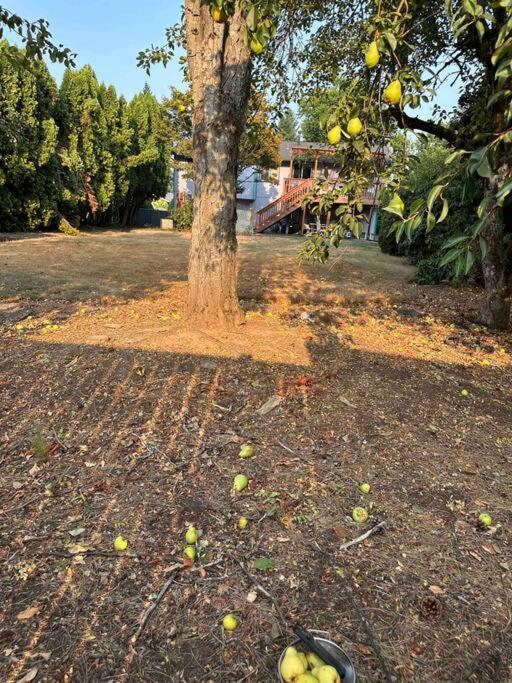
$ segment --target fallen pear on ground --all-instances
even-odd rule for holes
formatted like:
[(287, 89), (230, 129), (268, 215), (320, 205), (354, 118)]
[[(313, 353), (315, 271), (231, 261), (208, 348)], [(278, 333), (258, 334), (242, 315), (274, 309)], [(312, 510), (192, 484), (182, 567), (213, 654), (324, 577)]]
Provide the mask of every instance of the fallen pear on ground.
[(368, 519), (369, 515), (366, 509), (362, 507), (355, 507), (352, 512), (352, 517), (355, 522), (360, 524), (365, 523)]
[(238, 626), (238, 621), (237, 617), (233, 614), (227, 614), (223, 619), (223, 626), (226, 631), (234, 631)]
[(244, 490), (248, 485), (248, 479), (245, 475), (241, 474), (238, 474), (234, 479), (233, 486), (233, 488), (236, 492), (240, 492)]
[(187, 544), (192, 545), (196, 543), (198, 539), (198, 535), (196, 530), (194, 526), (190, 526), (186, 533), (185, 539), (187, 543)]

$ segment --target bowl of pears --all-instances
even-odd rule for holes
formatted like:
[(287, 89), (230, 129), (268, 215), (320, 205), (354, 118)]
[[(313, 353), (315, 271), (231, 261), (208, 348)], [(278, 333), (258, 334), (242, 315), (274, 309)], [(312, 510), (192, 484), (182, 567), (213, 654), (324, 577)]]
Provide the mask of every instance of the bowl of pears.
[[(305, 642), (304, 638), (295, 641), (283, 651), (278, 664), (278, 680), (282, 683), (355, 683), (356, 679), (355, 669), (350, 659), (341, 647), (331, 640), (316, 632), (308, 631), (309, 641)], [(319, 655), (324, 654), (324, 659)]]

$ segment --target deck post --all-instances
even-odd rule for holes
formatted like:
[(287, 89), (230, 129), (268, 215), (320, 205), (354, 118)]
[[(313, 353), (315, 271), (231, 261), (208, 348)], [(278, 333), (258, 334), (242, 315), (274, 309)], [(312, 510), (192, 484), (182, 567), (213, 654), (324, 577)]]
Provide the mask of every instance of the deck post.
[(305, 230), (306, 214), (306, 208), (304, 205), (302, 208), (301, 228), (301, 234), (304, 234)]

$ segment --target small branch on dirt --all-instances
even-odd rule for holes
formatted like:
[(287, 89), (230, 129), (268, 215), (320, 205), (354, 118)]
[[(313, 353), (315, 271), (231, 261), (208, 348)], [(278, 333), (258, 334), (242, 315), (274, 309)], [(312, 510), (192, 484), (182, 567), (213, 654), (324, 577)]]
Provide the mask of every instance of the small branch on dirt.
[[(166, 573), (171, 573), (170, 577), (165, 583), (157, 595), (155, 599), (145, 612), (137, 631), (131, 639), (131, 644), (134, 646), (144, 630), (152, 615), (174, 582), (176, 573), (185, 567), (182, 562), (178, 562), (169, 567)], [(200, 571), (219, 564), (223, 561), (222, 558), (208, 564), (195, 567), (193, 567), (191, 571)]]
[(145, 628), (151, 616), (158, 606), (172, 585), (176, 572), (183, 567), (183, 563), (177, 563), (171, 566), (168, 571), (171, 571), (171, 575), (162, 588), (153, 602), (145, 612), (137, 631), (131, 640), (132, 644), (135, 645), (135, 644)]
[(246, 577), (255, 588), (264, 596), (272, 602), (275, 608), (277, 613), (283, 624), (285, 628), (288, 628), (288, 624), (286, 619), (283, 613), (277, 600), (264, 588), (263, 588), (238, 559), (234, 558), (233, 559), (240, 567), (242, 571)]
[(212, 405), (222, 411), (227, 412), (231, 412), (232, 408), (232, 406), (231, 406), (228, 408), (216, 403), (212, 403)]
[(52, 429), (54, 441), (61, 447), (64, 452), (65, 450), (65, 452), (69, 450), (69, 447), (61, 441), (55, 429)]
[(23, 509), (32, 503), (36, 501), (41, 499), (42, 497), (43, 496), (39, 495), (32, 498), (18, 506), (13, 508), (11, 508), (5, 511), (4, 514), (10, 514), (14, 512), (16, 512)]
[(295, 454), (295, 452), (281, 441), (277, 441), (277, 444), (292, 454)]
[(377, 524), (360, 536), (356, 538), (341, 545), (339, 549), (341, 550), (345, 550), (365, 540), (374, 534), (382, 530), (386, 526), (386, 522), (382, 521)]
[(354, 596), (353, 590), (347, 583), (346, 586), (350, 595), (351, 601), (366, 634), (369, 642), (386, 676), (387, 683), (393, 683), (393, 678), (382, 653), (380, 646), (373, 636), (373, 632), (370, 625), (359, 606)]
[[(342, 584), (350, 599), (353, 608), (365, 632), (369, 644), (376, 656), (385, 675), (387, 683), (393, 683), (394, 678), (392, 676), (379, 644), (376, 640), (370, 625), (363, 613), (354, 595), (354, 591), (347, 581), (343, 581)], [(316, 549), (317, 555), (321, 556), (326, 561), (332, 561), (329, 556), (315, 541), (312, 545)], [(340, 580), (339, 574), (335, 576)]]

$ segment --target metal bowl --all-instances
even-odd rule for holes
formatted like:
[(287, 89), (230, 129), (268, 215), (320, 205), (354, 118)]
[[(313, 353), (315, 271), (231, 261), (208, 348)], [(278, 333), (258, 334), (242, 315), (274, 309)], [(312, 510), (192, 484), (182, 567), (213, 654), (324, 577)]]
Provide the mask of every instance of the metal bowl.
[[(356, 683), (356, 673), (353, 664), (349, 657), (342, 648), (332, 641), (324, 637), (319, 636), (317, 631), (310, 631), (320, 643), (344, 668), (346, 673), (344, 678), (342, 679), (342, 683)], [(285, 683), (280, 673), (282, 662), (287, 648), (285, 648), (280, 657), (278, 664), (278, 676), (277, 680), (281, 683)], [(305, 647), (302, 641), (299, 639), (290, 644), (295, 647), (300, 651), (304, 651)]]

